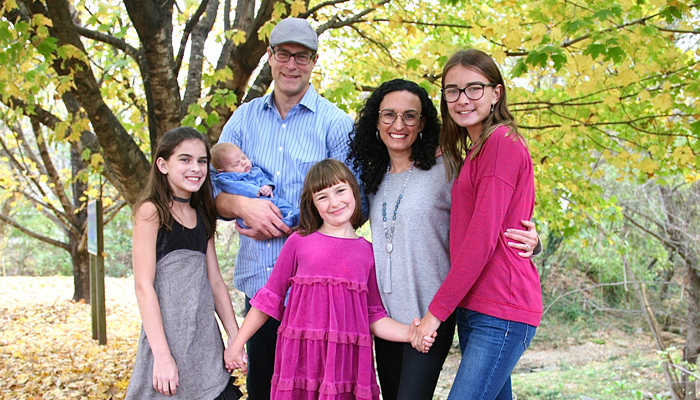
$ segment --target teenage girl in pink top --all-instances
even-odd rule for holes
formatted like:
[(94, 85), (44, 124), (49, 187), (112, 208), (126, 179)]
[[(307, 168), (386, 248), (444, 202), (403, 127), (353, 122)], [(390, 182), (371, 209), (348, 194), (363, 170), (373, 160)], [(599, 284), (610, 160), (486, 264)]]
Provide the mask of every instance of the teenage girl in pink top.
[(448, 399), (512, 400), (510, 373), (529, 344), (541, 319), (542, 305), (538, 271), (530, 259), (517, 256), (517, 250), (507, 245), (507, 240), (502, 234), (506, 229), (519, 227), (522, 220), (531, 220), (535, 200), (533, 167), (526, 143), (507, 107), (505, 85), (499, 69), (491, 57), (479, 50), (458, 51), (449, 59), (443, 70), (441, 109), (444, 121), (440, 139), (448, 175), (456, 178), (451, 193), (450, 246), (451, 268), (415, 334), (414, 345), (457, 310), (457, 324), (463, 357)]

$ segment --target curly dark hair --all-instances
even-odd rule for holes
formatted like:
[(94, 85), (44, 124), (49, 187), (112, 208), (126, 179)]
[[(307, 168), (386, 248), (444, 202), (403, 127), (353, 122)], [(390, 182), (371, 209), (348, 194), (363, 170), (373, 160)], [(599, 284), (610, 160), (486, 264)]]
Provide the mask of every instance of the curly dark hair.
[(436, 163), (435, 153), (438, 145), (441, 126), (437, 111), (426, 90), (413, 82), (401, 79), (395, 79), (384, 83), (372, 93), (359, 113), (355, 126), (355, 130), (349, 141), (350, 150), (348, 157), (348, 164), (353, 166), (354, 170), (359, 172), (367, 195), (376, 193), (387, 169), (390, 160), (387, 148), (383, 141), (379, 140), (376, 135), (380, 104), (388, 93), (399, 91), (405, 91), (415, 94), (420, 100), (422, 109), (421, 113), (425, 123), (422, 133), (422, 139), (417, 139), (413, 144), (410, 158), (419, 169), (428, 170)]

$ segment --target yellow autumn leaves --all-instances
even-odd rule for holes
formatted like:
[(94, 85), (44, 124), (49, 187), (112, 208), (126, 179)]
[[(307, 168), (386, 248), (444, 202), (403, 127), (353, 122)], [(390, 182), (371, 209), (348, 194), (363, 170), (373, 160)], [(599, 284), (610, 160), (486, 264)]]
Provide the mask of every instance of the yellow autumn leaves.
[(79, 399), (83, 400), (100, 399), (123, 399), (127, 388), (137, 347), (140, 327), (140, 318), (133, 290), (133, 281), (129, 279), (106, 279), (107, 330), (108, 340), (107, 346), (100, 346), (92, 338), (89, 304), (70, 302), (73, 291), (73, 282), (71, 277), (2, 277), (0, 281), (0, 399), (22, 400), (27, 399)]

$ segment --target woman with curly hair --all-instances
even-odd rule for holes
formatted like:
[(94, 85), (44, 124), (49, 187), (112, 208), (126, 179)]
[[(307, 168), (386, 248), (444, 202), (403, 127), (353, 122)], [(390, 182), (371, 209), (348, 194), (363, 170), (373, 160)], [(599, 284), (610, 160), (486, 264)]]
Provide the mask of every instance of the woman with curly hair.
[[(426, 90), (415, 83), (401, 79), (396, 79), (384, 83), (368, 98), (356, 122), (355, 132), (350, 144), (349, 162), (359, 174), (369, 199), (370, 219), (378, 285), (384, 306), (391, 317), (402, 323), (411, 323), (414, 317), (426, 315), (431, 300), (450, 270), (449, 246), (450, 196), (452, 181), (448, 180), (442, 157), (436, 157), (441, 127), (437, 111)], [(377, 370), (384, 400), (431, 399), (443, 364), (451, 346), (455, 327), (455, 318), (453, 314), (440, 323), (431, 351), (426, 353), (416, 350), (407, 343), (396, 343), (375, 338)], [(533, 249), (538, 242), (537, 233), (532, 230), (514, 235), (513, 239), (522, 241), (517, 246)], [(521, 255), (529, 257), (533, 252), (527, 251)]]

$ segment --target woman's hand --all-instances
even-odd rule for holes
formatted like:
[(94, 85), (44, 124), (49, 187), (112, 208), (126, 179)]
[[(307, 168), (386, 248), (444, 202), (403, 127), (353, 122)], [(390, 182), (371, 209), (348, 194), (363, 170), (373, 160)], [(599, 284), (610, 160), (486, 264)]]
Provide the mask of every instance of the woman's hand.
[(504, 235), (507, 238), (516, 241), (514, 242), (507, 242), (508, 246), (523, 251), (518, 253), (518, 255), (525, 258), (531, 257), (539, 241), (539, 237), (537, 234), (534, 223), (530, 221), (522, 220), (521, 223), (527, 230), (513, 229), (507, 229)]

